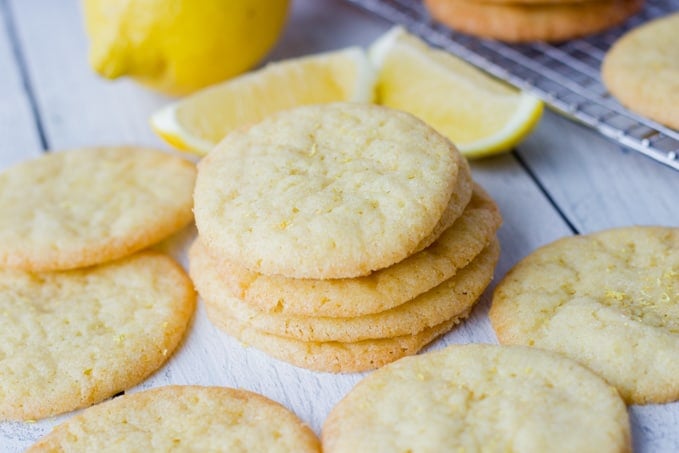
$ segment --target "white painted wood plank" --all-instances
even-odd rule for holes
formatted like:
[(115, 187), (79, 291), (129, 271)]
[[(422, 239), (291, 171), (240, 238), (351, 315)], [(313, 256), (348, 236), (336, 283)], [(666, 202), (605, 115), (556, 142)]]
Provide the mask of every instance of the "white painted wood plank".
[(27, 66), (43, 122), (48, 143), (51, 149), (59, 149), (108, 144), (132, 144), (165, 147), (150, 129), (148, 122), (149, 115), (169, 99), (141, 87), (127, 79), (108, 81), (97, 76), (90, 68), (87, 58), (88, 43), (84, 31), (79, 2), (73, 0), (56, 2), (48, 0), (9, 0), (15, 18), (19, 42), (26, 58)]
[(342, 48), (357, 45), (365, 45), (372, 42), (391, 27), (390, 23), (340, 0), (326, 0), (322, 1), (302, 0), (294, 0), (292, 4), (292, 8), (288, 22), (280, 41), (268, 56), (268, 60), (276, 60)]
[(539, 127), (519, 148), (519, 153), (569, 219), (580, 232), (588, 232), (620, 226), (655, 224), (679, 227), (679, 172), (632, 150), (626, 150), (611, 141), (583, 126), (549, 112), (544, 117)]
[(30, 103), (23, 85), (10, 33), (10, 17), (0, 1), (0, 69), (0, 122), (0, 170), (25, 159), (39, 155), (42, 152), (38, 133), (30, 107)]

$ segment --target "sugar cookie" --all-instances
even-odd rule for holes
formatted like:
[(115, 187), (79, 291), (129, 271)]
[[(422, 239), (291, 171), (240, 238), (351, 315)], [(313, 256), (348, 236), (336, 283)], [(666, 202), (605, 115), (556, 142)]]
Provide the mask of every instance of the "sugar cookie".
[(315, 434), (298, 417), (285, 407), (261, 395), (249, 391), (220, 387), (180, 386), (173, 385), (122, 396), (88, 409), (58, 426), (28, 450), (32, 453), (47, 451), (216, 451), (243, 452), (320, 452), (320, 444)]
[(644, 0), (604, 0), (565, 2), (542, 2), (538, 3), (526, 2), (485, 2), (470, 0), (425, 0), (425, 4), (434, 18), (457, 31), (481, 37), (510, 42), (546, 41), (550, 42), (567, 40), (603, 31), (622, 22), (640, 10)]
[(434, 230), (451, 198), (459, 173), (459, 153), (450, 142), (423, 122), (406, 113), (368, 104), (336, 103), (301, 107), (274, 115), (247, 129), (229, 134), (199, 165), (194, 197), (196, 222), (200, 236), (212, 251), (253, 271), (295, 278), (313, 278), (318, 279), (356, 277), (393, 264), (407, 257)]
[(679, 362), (675, 359), (679, 354), (679, 228), (647, 227), (628, 227), (560, 239), (535, 251), (518, 263), (496, 287), (490, 312), (490, 319), (501, 343), (527, 345), (554, 350), (581, 362), (599, 374), (618, 389), (626, 402), (636, 404), (668, 402), (679, 399)]
[(567, 358), (539, 349), (478, 344), (474, 345), (453, 345), (441, 350), (401, 359), (370, 374), (360, 382), (333, 409), (322, 427), (323, 452), (413, 451), (582, 452), (631, 452), (629, 421), (625, 405), (615, 390), (586, 368)]
[(33, 271), (63, 270), (93, 265), (122, 257), (158, 242), (188, 224), (192, 219), (192, 192), (196, 174), (195, 164), (161, 151), (132, 147), (102, 147), (55, 152), (19, 164), (0, 173), (0, 266)]
[(182, 338), (195, 306), (195, 295), (191, 281), (180, 266), (167, 256), (152, 252), (141, 252), (117, 261), (84, 269), (56, 272), (32, 273), (16, 270), (0, 270), (0, 396), (0, 420), (35, 419), (49, 416), (94, 404), (138, 383), (160, 367), (170, 356)]
[(677, 43), (677, 30), (679, 26), (679, 13), (675, 13), (647, 23), (632, 30), (617, 41), (605, 55), (602, 66), (602, 80), (613, 95), (623, 104), (632, 110), (675, 129), (679, 129), (679, 47)]

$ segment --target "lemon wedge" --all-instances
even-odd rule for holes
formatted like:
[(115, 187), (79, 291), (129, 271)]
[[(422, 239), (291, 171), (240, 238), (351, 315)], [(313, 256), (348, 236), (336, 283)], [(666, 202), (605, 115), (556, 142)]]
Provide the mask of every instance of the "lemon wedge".
[(466, 157), (475, 158), (496, 154), (510, 150), (532, 130), (540, 119), (543, 109), (543, 102), (534, 95), (520, 91), (492, 77), (462, 60), (444, 51), (433, 48), (400, 27), (394, 27), (373, 43), (369, 50), (369, 56), (377, 71), (377, 102), (386, 106), (406, 111), (419, 117), (450, 139)]
[(153, 130), (170, 144), (180, 149), (203, 155), (207, 153), (230, 131), (254, 123), (275, 112), (302, 105), (340, 101), (361, 102), (372, 102), (374, 98), (375, 72), (365, 51), (358, 46), (344, 49), (285, 60), (267, 65), (260, 69), (197, 92), (163, 108), (152, 115), (150, 120)]

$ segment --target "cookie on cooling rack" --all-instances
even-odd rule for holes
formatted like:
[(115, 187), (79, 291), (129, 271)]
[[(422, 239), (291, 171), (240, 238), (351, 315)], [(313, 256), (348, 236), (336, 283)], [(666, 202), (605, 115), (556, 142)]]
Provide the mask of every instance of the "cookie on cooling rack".
[(602, 79), (609, 91), (623, 104), (631, 110), (675, 129), (679, 129), (679, 46), (677, 42), (677, 29), (679, 29), (679, 12), (646, 23), (632, 30), (619, 39), (607, 52), (602, 63)]
[(536, 41), (559, 42), (600, 32), (623, 22), (641, 9), (644, 0), (608, 0), (564, 2), (560, 1), (536, 2), (531, 1), (511, 2), (467, 0), (425, 0), (425, 5), (433, 18), (457, 31), (479, 37), (515, 43)]

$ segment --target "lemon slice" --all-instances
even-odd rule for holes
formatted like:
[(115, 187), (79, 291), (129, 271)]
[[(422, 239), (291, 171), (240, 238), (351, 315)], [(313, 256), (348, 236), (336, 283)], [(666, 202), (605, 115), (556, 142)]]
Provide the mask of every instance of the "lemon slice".
[(432, 48), (400, 27), (395, 27), (377, 40), (369, 50), (370, 58), (378, 72), (377, 89), (377, 103), (409, 112), (421, 118), (452, 140), (464, 155), (471, 158), (480, 157), (508, 151), (529, 133), (538, 122), (543, 110), (542, 100), (528, 93), (522, 92), (490, 76), (469, 64), (446, 52)]
[(339, 101), (370, 102), (374, 99), (375, 72), (364, 50), (358, 46), (345, 49), (286, 60), (268, 65), (260, 69), (202, 90), (167, 106), (152, 115), (151, 126), (166, 142), (180, 149), (204, 155), (229, 132), (239, 127), (254, 123), (275, 112), (302, 105)]

